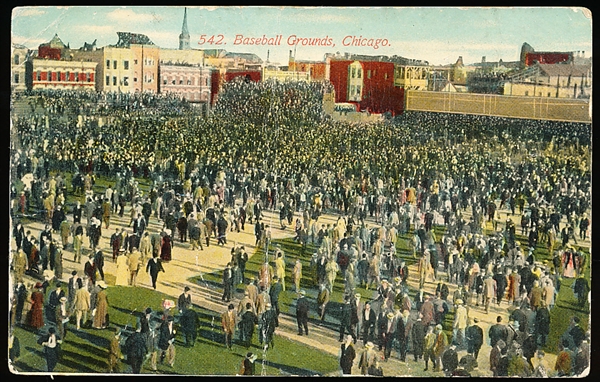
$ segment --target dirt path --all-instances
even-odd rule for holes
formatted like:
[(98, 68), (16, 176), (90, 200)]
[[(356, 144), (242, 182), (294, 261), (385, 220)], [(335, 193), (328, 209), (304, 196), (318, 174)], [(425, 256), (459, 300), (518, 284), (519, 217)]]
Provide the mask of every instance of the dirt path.
[[(172, 261), (164, 265), (166, 272), (159, 275), (157, 286), (157, 290), (170, 296), (175, 300), (182, 293), (184, 286), (191, 286), (192, 300), (195, 305), (220, 313), (226, 310), (226, 303), (221, 301), (222, 289), (211, 286), (207, 283), (192, 284), (187, 280), (201, 273), (220, 272), (231, 259), (231, 248), (235, 245), (244, 245), (249, 255), (254, 255), (254, 225), (247, 224), (244, 232), (229, 232), (227, 238), (228, 244), (223, 246), (215, 245), (216, 240), (211, 240), (211, 245), (203, 250), (191, 251), (188, 243), (180, 243), (175, 234)], [(276, 333), (281, 336), (295, 341), (305, 346), (311, 346), (335, 355), (339, 354), (338, 330), (310, 324), (310, 336), (298, 336), (295, 317), (282, 313), (280, 317), (280, 325)], [(489, 326), (493, 324), (498, 315), (502, 315), (506, 323), (508, 315), (507, 306), (504, 302), (500, 307), (492, 306), (488, 315), (481, 307), (471, 307), (470, 318), (478, 317), (485, 334), (485, 342), (478, 357), (479, 368), (473, 372), (473, 376), (486, 376), (491, 375), (489, 371), (489, 356), (490, 348), (487, 342), (487, 333)], [(112, 260), (109, 239), (116, 227), (123, 227), (130, 232), (129, 218), (127, 214), (122, 218), (112, 215), (109, 229), (103, 227), (99, 247), (105, 254), (105, 278), (108, 284), (114, 283), (114, 276), (116, 272), (116, 265)], [(424, 361), (414, 362), (410, 352), (405, 363), (400, 361), (394, 350), (389, 361), (381, 363), (385, 375), (430, 376), (443, 376), (440, 372), (423, 372)], [(63, 252), (63, 280), (66, 281), (74, 268), (82, 275), (85, 256), (80, 265), (73, 262), (73, 256), (70, 248)], [(288, 227), (285, 231), (275, 228), (271, 231), (273, 239), (281, 239), (294, 236), (292, 228)], [(278, 213), (266, 211), (265, 222), (273, 227), (279, 227)], [(151, 288), (150, 278), (147, 273), (140, 271), (137, 287)], [(148, 226), (149, 233), (160, 232), (162, 223), (152, 216)], [(44, 225), (40, 223), (34, 223), (27, 226), (37, 239)], [(324, 223), (334, 223), (337, 217), (328, 214), (319, 220)], [(554, 366), (555, 355), (546, 354), (546, 366)], [(433, 292), (437, 284), (428, 281), (425, 286), (426, 292)], [(409, 273), (413, 276), (418, 274), (416, 265), (412, 265)], [(418, 282), (415, 277), (409, 277), (409, 283), (414, 288)], [(359, 355), (363, 347), (361, 340), (356, 344)], [(451, 295), (457, 286), (448, 283)], [(84, 241), (86, 253), (89, 253), (87, 237)], [(234, 303), (237, 307), (237, 300), (243, 296), (236, 295)], [(506, 211), (501, 211), (504, 219), (500, 221), (506, 221)], [(467, 353), (461, 350), (459, 357)], [(357, 366), (352, 372), (358, 373)]]

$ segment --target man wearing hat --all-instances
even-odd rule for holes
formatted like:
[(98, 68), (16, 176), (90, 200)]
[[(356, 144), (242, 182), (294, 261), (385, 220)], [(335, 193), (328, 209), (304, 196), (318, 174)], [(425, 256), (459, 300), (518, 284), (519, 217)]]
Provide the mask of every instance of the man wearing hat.
[[(60, 324), (56, 316), (56, 309), (60, 304), (60, 300), (62, 297), (66, 297), (65, 291), (62, 288), (62, 284), (60, 281), (56, 281), (55, 290), (50, 293), (48, 300), (47, 316), (47, 320), (56, 324)], [(65, 338), (62, 335), (61, 338)]]
[(273, 341), (275, 328), (279, 325), (278, 321), (277, 314), (272, 307), (270, 303), (266, 303), (266, 309), (264, 313), (259, 317), (259, 343), (273, 349), (274, 344)]
[(305, 296), (306, 292), (303, 290), (301, 290), (298, 295), (296, 307), (296, 315), (298, 330), (298, 335), (304, 335), (302, 334), (308, 335), (308, 325), (309, 305), (308, 301)]
[(239, 374), (242, 375), (255, 375), (255, 362), (257, 358), (257, 356), (251, 352), (248, 352), (242, 363)]
[(222, 327), (225, 333), (225, 342), (226, 346), (230, 351), (232, 348), (232, 344), (237, 325), (237, 320), (236, 315), (234, 309), (234, 305), (230, 303), (227, 311), (221, 314), (221, 321)]
[(55, 309), (56, 326), (58, 331), (58, 336), (64, 340), (66, 338), (67, 330), (67, 323), (69, 322), (70, 314), (67, 305), (67, 296), (62, 296), (59, 301), (59, 305)]
[(435, 357), (435, 371), (441, 371), (442, 360), (442, 356), (448, 345), (448, 340), (447, 336), (443, 330), (442, 324), (437, 324), (435, 328), (435, 332), (436, 336), (435, 343), (433, 349), (433, 353)]
[(178, 298), (177, 309), (178, 307), (179, 312), (182, 313), (186, 310), (190, 308), (191, 308), (192, 304), (189, 286), (185, 286), (184, 291)]
[(57, 364), (59, 355), (59, 351), (58, 344), (62, 343), (62, 339), (56, 335), (56, 331), (54, 327), (50, 327), (47, 334), (39, 338), (38, 343), (44, 347), (47, 366), (47, 371), (52, 372)]
[(166, 358), (167, 362), (170, 367), (173, 367), (175, 359), (175, 348), (173, 344), (175, 340), (176, 332), (173, 326), (173, 322), (174, 320), (173, 316), (169, 315), (166, 321), (161, 326), (159, 335), (158, 346), (161, 351), (160, 360), (161, 365)]
[(379, 347), (380, 351), (383, 347), (384, 353), (384, 357), (387, 362), (391, 354), (391, 350), (394, 337), (397, 325), (394, 313), (390, 311), (384, 316), (379, 325), (380, 342)]
[(367, 375), (369, 367), (371, 367), (375, 362), (377, 358), (377, 354), (374, 348), (374, 344), (370, 341), (366, 343), (365, 348), (361, 354), (358, 365), (361, 371), (361, 375)]
[(343, 337), (346, 331), (348, 331), (350, 335), (355, 336), (355, 334), (351, 323), (352, 319), (352, 315), (351, 296), (345, 296), (343, 304), (341, 310), (342, 310), (341, 314), (339, 332), (339, 342), (343, 342)]

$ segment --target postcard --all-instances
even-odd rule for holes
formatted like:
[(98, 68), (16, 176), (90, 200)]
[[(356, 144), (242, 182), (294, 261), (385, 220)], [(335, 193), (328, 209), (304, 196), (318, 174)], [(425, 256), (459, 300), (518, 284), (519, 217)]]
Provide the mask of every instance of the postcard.
[(159, 375), (206, 376), (263, 375), (267, 376), (542, 377), (580, 377), (590, 374), (591, 337), (592, 11), (581, 7), (456, 7), (82, 6), (15, 6), (11, 21), (10, 207), (8, 368), (18, 376)]

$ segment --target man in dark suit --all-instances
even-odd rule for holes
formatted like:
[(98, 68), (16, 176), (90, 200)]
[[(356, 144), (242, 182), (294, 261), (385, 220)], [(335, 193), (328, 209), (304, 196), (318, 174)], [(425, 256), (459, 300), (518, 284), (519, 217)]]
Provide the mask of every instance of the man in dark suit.
[(158, 346), (161, 351), (160, 359), (160, 363), (164, 363), (163, 362), (166, 357), (169, 366), (173, 367), (175, 355), (174, 343), (176, 332), (173, 326), (173, 316), (168, 316), (166, 322), (163, 323), (160, 329), (159, 339), (158, 342)]
[(380, 345), (384, 350), (384, 357), (387, 362), (391, 354), (391, 350), (394, 337), (397, 325), (394, 314), (393, 312), (389, 312), (380, 320), (381, 322), (379, 327), (380, 329)]
[(362, 312), (361, 321), (361, 326), (363, 334), (363, 343), (365, 344), (368, 342), (373, 341), (374, 333), (375, 333), (376, 321), (377, 317), (375, 311), (371, 307), (371, 303), (366, 301), (364, 308)]
[(183, 293), (178, 297), (178, 301), (177, 306), (180, 313), (184, 312), (192, 306), (191, 297), (190, 292), (189, 294), (190, 288), (186, 286)]
[(138, 326), (137, 331), (127, 338), (125, 344), (127, 359), (131, 366), (134, 374), (138, 374), (141, 372), (142, 364), (148, 350), (145, 339), (141, 332), (141, 326)]
[(407, 343), (408, 339), (406, 335), (406, 329), (408, 322), (409, 311), (405, 310), (397, 319), (396, 325), (397, 323), (395, 334), (396, 332), (396, 337), (398, 345), (398, 349), (400, 356), (400, 360), (404, 362), (406, 359), (407, 347)]
[(456, 345), (453, 344), (445, 350), (442, 356), (442, 360), (443, 370), (447, 376), (451, 375), (455, 371), (458, 366), (458, 355), (456, 349)]
[(465, 335), (467, 342), (467, 353), (473, 355), (475, 359), (477, 359), (481, 347), (483, 343), (483, 330), (478, 324), (479, 321), (478, 318), (474, 318), (474, 322), (472, 326), (467, 327)]
[(494, 347), (497, 341), (502, 339), (506, 345), (508, 334), (508, 330), (506, 326), (502, 322), (502, 316), (497, 316), (496, 324), (492, 325), (489, 330), (490, 346)]
[(186, 347), (193, 347), (197, 336), (198, 316), (195, 310), (189, 308), (184, 310), (180, 318), (179, 323), (184, 339), (184, 343)]
[(149, 260), (146, 269), (146, 271), (150, 274), (153, 288), (156, 289), (156, 283), (159, 272), (165, 272), (164, 267), (163, 269), (162, 263), (158, 256), (154, 256), (153, 258)]
[(303, 329), (305, 335), (308, 335), (308, 323), (309, 305), (308, 301), (305, 296), (306, 292), (302, 289), (299, 293), (299, 297), (297, 301), (296, 311), (296, 315), (298, 330), (298, 335), (303, 335)]
[(99, 274), (101, 279), (104, 280), (104, 274), (103, 270), (104, 262), (104, 257), (102, 251), (97, 251), (94, 256), (94, 264)]
[(278, 318), (280, 313), (279, 302), (279, 296), (280, 294), (283, 290), (283, 286), (281, 282), (278, 277), (279, 276), (274, 276), (273, 279), (273, 283), (269, 291), (269, 294), (272, 306), (275, 311), (277, 315)]
[(62, 288), (62, 284), (60, 281), (56, 281), (55, 290), (50, 293), (48, 300), (48, 306), (46, 311), (47, 313), (47, 318), (50, 322), (57, 323), (55, 312), (57, 307), (60, 305), (60, 300), (62, 297), (66, 297), (65, 291)]

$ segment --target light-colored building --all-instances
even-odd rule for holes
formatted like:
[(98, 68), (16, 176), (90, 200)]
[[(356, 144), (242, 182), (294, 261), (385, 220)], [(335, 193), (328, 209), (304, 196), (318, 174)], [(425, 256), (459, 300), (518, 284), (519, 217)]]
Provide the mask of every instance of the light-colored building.
[(395, 66), (394, 85), (403, 88), (406, 90), (428, 90), (429, 70), (429, 66), (419, 66), (397, 65)]
[(210, 100), (211, 81), (209, 68), (195, 65), (174, 65), (160, 64), (160, 81), (159, 92), (165, 94), (175, 94), (180, 96), (192, 103), (204, 103), (208, 104)]
[(513, 76), (504, 84), (504, 95), (521, 96), (551, 97), (560, 98), (589, 98), (591, 94), (592, 84), (591, 65), (557, 64), (541, 64), (537, 63), (524, 71)]
[(11, 54), (11, 91), (23, 91), (27, 90), (26, 81), (26, 65), (29, 58), (30, 52), (28, 48), (22, 45), (13, 44)]
[(134, 67), (135, 67), (132, 49), (107, 46), (101, 49), (103, 53), (102, 60), (99, 64), (99, 91), (112, 92), (132, 93), (135, 91), (134, 82), (140, 80), (134, 77)]
[(96, 62), (77, 61), (55, 60), (32, 58), (31, 63), (32, 89), (35, 90), (41, 89), (84, 90), (95, 90)]
[(132, 53), (133, 63), (133, 92), (144, 92), (157, 93), (159, 77), (158, 73), (160, 53), (159, 47), (155, 45), (137, 44), (131, 44), (130, 47)]
[(202, 66), (204, 63), (204, 51), (195, 49), (190, 49), (184, 50), (174, 49), (160, 48), (159, 56), (160, 64), (181, 65), (189, 65)]

